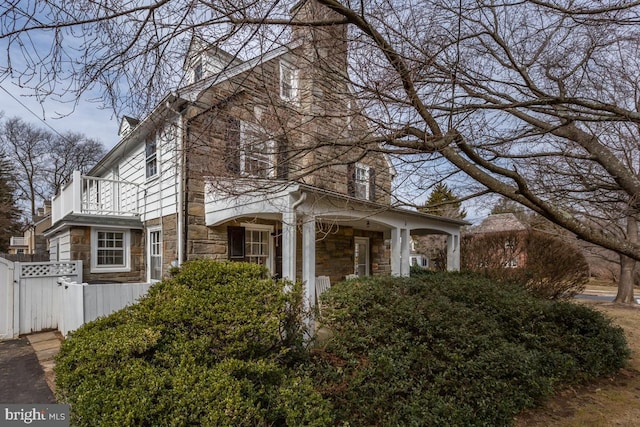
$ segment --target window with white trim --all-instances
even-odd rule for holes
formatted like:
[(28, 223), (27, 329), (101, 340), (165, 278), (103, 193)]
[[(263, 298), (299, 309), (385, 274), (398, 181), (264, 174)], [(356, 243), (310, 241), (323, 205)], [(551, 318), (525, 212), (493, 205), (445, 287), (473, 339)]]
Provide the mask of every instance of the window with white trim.
[(354, 183), (355, 197), (362, 199), (368, 200), (370, 193), (370, 167), (366, 165), (360, 164), (356, 164), (354, 174)]
[(149, 230), (149, 277), (150, 281), (158, 281), (162, 279), (162, 233), (160, 229)]
[(91, 257), (91, 272), (119, 272), (130, 271), (130, 250), (129, 246), (130, 238), (129, 231), (123, 230), (93, 229), (92, 232)]
[(272, 238), (273, 226), (260, 224), (248, 223), (242, 223), (240, 227), (227, 227), (229, 250), (229, 259), (235, 261), (244, 261), (264, 265), (270, 270), (274, 271), (274, 239)]
[(157, 145), (155, 137), (149, 137), (145, 142), (145, 162), (146, 178), (151, 178), (156, 176), (158, 172), (157, 151)]
[(369, 276), (370, 272), (369, 267), (369, 252), (370, 248), (369, 243), (369, 238), (361, 237), (354, 237), (354, 272), (358, 277), (362, 277)]
[(274, 151), (275, 143), (259, 126), (245, 122), (241, 122), (241, 146), (240, 169), (243, 174), (251, 177), (264, 178), (273, 177), (275, 172)]
[(298, 94), (297, 95), (298, 88), (298, 70), (290, 64), (284, 61), (280, 61), (280, 96), (283, 100), (292, 101), (296, 101)]
[(270, 234), (268, 230), (250, 229), (245, 229), (245, 255), (247, 262), (255, 263), (262, 265), (266, 265), (269, 257), (269, 252)]

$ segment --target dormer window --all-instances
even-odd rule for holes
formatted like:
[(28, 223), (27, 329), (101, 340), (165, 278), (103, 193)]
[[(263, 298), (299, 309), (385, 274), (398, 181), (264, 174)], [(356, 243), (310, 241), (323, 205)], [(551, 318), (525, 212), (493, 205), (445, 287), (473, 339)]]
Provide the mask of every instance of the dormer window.
[(281, 61), (280, 64), (280, 95), (283, 100), (292, 101), (297, 100), (298, 78), (298, 70), (294, 68), (291, 64)]
[(203, 68), (202, 61), (198, 60), (195, 64), (193, 68), (193, 81), (194, 83), (200, 81), (203, 77)]
[(153, 177), (157, 175), (158, 171), (157, 156), (157, 152), (156, 141), (154, 137), (149, 137), (145, 142), (145, 159), (146, 178), (148, 179)]

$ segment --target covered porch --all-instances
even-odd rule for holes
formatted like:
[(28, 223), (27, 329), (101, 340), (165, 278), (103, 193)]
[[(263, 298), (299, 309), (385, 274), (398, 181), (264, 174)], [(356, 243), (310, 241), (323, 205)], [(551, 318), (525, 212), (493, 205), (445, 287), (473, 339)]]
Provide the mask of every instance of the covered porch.
[[(273, 181), (261, 187), (251, 180), (243, 187), (236, 181), (233, 194), (212, 183), (207, 184), (205, 190), (205, 224), (214, 227), (239, 218), (250, 218), (254, 222), (264, 221), (278, 224), (277, 229), (270, 234), (277, 242), (280, 258), (273, 268), (285, 278), (313, 284), (317, 276), (324, 275), (330, 276), (332, 281), (338, 281), (351, 274), (359, 275), (386, 274), (408, 277), (410, 268), (410, 235), (442, 234), (447, 236), (447, 269), (460, 270), (460, 228), (467, 222), (424, 214), (417, 212), (368, 202), (302, 184), (284, 182), (274, 186)], [(313, 301), (314, 286), (306, 286), (308, 301)]]

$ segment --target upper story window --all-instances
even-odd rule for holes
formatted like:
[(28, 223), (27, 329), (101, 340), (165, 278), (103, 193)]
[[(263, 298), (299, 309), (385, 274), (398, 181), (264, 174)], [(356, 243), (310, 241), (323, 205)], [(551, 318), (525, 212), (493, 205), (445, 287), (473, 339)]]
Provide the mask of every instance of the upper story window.
[(240, 171), (244, 175), (261, 178), (273, 177), (275, 172), (274, 165), (274, 141), (269, 139), (268, 135), (257, 126), (246, 122), (242, 122), (241, 133)]
[(293, 101), (297, 99), (298, 79), (298, 70), (288, 63), (281, 61), (280, 64), (280, 95), (282, 99), (289, 101)]
[(148, 138), (145, 143), (145, 152), (146, 178), (151, 178), (157, 175), (158, 171), (157, 154), (157, 147), (155, 138)]
[(359, 163), (349, 164), (348, 171), (348, 192), (350, 196), (365, 200), (375, 201), (376, 196), (375, 193), (375, 170), (371, 167), (367, 165)]
[(363, 199), (368, 199), (370, 190), (370, 167), (366, 165), (356, 164), (355, 169), (355, 197)]

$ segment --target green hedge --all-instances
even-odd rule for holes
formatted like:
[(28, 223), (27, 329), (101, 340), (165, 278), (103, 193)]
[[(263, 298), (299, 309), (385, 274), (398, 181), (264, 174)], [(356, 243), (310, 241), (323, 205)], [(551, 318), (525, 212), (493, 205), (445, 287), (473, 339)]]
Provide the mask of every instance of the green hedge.
[(497, 284), (471, 275), (444, 273), (423, 274), (420, 279), (377, 278), (332, 287), (325, 295), (321, 321), (333, 332), (333, 337), (315, 349), (312, 375), (318, 388), (334, 404), (336, 419), (359, 425), (509, 425), (517, 413), (540, 402), (560, 383), (572, 383), (615, 372), (623, 365), (629, 354), (623, 332), (598, 312), (567, 302), (551, 302), (531, 297), (520, 288)]
[(313, 387), (309, 379), (298, 374), (297, 366), (306, 355), (302, 339), (304, 331), (301, 320), (301, 285), (268, 279), (265, 268), (249, 264), (196, 261), (184, 265), (176, 276), (153, 286), (146, 297), (137, 304), (83, 326), (64, 342), (55, 363), (58, 400), (71, 404), (72, 426), (181, 425), (218, 425), (241, 426), (268, 425), (327, 425), (331, 419), (328, 405)]
[(56, 363), (57, 398), (71, 405), (72, 426), (162, 426), (166, 425), (265, 426), (509, 425), (519, 411), (537, 404), (560, 384), (579, 382), (616, 372), (630, 355), (622, 331), (602, 315), (583, 306), (535, 299), (521, 289), (465, 274), (426, 273), (417, 278), (382, 277), (336, 284), (324, 294), (321, 322), (332, 331), (331, 337), (308, 350), (304, 335), (301, 285), (269, 279), (264, 268), (249, 264), (198, 261), (185, 264), (176, 276), (153, 286), (146, 297), (137, 304), (83, 326), (64, 341)]

